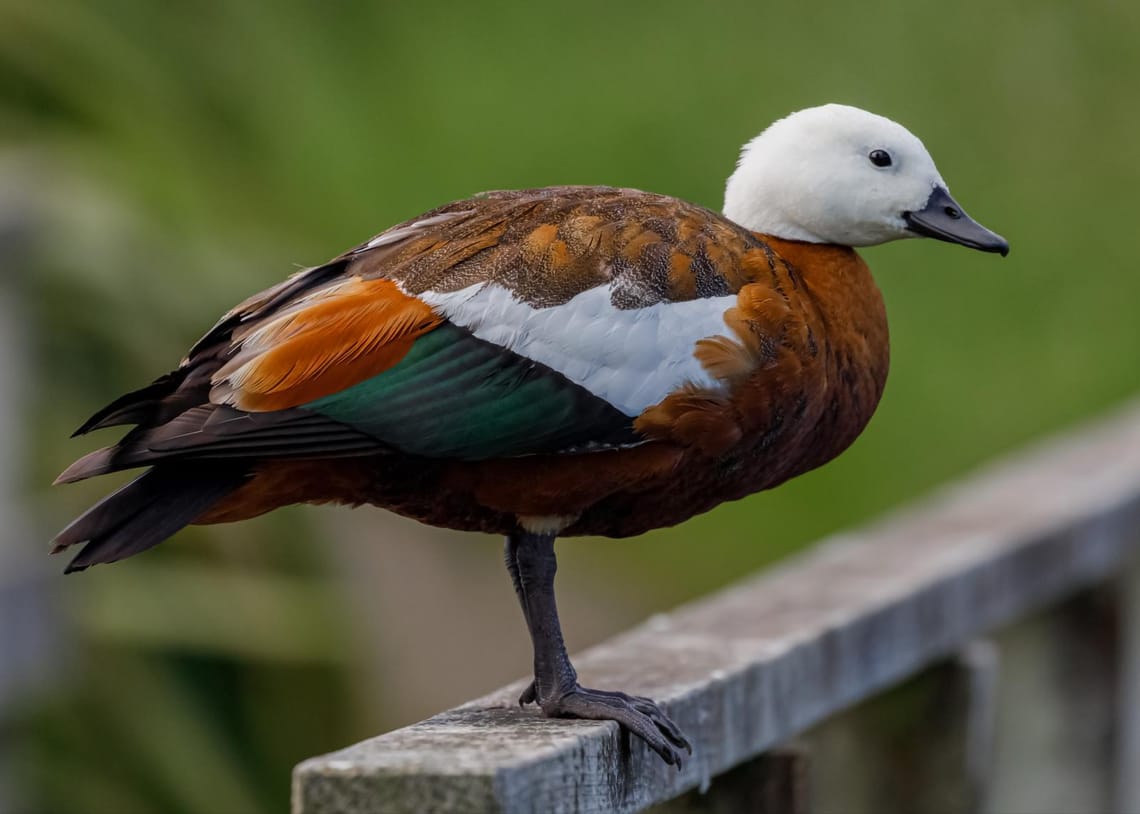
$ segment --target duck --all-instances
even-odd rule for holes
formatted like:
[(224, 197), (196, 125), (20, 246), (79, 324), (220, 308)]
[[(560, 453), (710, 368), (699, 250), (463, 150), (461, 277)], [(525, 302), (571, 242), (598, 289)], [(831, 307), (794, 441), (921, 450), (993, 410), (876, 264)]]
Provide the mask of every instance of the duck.
[(900, 123), (854, 107), (829, 103), (788, 114), (745, 145), (727, 182), (722, 213), (666, 195), (606, 186), (564, 186), (483, 193), (421, 214), (237, 304), (198, 341), (175, 369), (99, 410), (75, 432), (129, 426), (118, 442), (83, 456), (59, 475), (58, 484), (138, 467), (147, 471), (82, 514), (55, 537), (52, 553), (75, 549), (67, 573), (145, 552), (187, 525), (241, 521), (293, 503), (378, 506), (435, 526), (504, 535), (506, 566), (533, 643), (533, 681), (519, 699), (549, 717), (613, 720), (678, 769), (692, 744), (659, 704), (649, 698), (581, 686), (565, 646), (554, 593), (556, 538), (580, 535), (626, 537), (684, 521), (723, 503), (772, 488), (837, 457), (862, 433), (881, 399), (890, 363), (884, 300), (857, 248), (921, 236), (1005, 256), (1010, 244), (968, 216), (953, 197), (923, 143)]

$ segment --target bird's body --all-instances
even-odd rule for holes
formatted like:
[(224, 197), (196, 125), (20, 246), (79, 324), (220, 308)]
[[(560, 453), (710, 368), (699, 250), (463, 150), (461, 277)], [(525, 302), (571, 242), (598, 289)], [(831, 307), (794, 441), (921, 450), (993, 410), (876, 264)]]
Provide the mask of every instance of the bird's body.
[[(150, 466), (152, 470), (81, 517), (57, 537), (57, 549), (84, 543), (71, 568), (122, 559), (159, 542), (185, 524), (239, 520), (297, 502), (378, 505), (432, 524), (509, 535), (508, 562), (536, 646), (536, 684), (530, 694), (549, 714), (616, 718), (673, 763), (684, 739), (648, 700), (625, 699), (637, 711), (611, 715), (615, 696), (578, 687), (561, 644), (553, 602), (553, 536), (596, 534), (622, 537), (682, 521), (722, 502), (770, 488), (836, 457), (858, 436), (877, 407), (887, 376), (889, 347), (883, 302), (866, 265), (853, 249), (827, 237), (828, 227), (853, 244), (864, 227), (871, 243), (916, 231), (990, 250), (1004, 250), (1003, 242), (936, 198), (945, 188), (917, 139), (887, 120), (856, 122), (897, 140), (894, 154), (912, 165), (901, 211), (863, 227), (848, 204), (812, 207), (812, 186), (787, 193), (788, 207), (759, 206), (730, 182), (728, 217), (671, 197), (609, 187), (563, 187), (487, 194), (429, 211), (239, 304), (199, 341), (177, 370), (97, 413), (80, 431), (119, 424), (136, 425), (118, 444), (79, 460), (60, 477), (65, 482), (124, 468)], [(734, 180), (756, 174), (787, 184), (788, 160), (759, 171), (749, 152), (770, 160), (761, 138), (748, 147)], [(784, 131), (795, 115), (770, 128), (773, 151), (802, 150)], [(838, 132), (855, 115), (827, 108)], [(871, 173), (863, 183), (894, 183)]]
[(212, 330), (157, 392), (147, 388), (128, 417), (143, 428), (112, 451), (80, 463), (64, 480), (130, 464), (198, 465), (243, 473), (243, 484), (195, 518), (195, 522), (238, 521), (293, 502), (373, 503), (439, 526), (508, 534), (525, 517), (557, 518), (562, 534), (629, 535), (680, 522), (721, 502), (772, 487), (837, 455), (860, 433), (878, 402), (887, 374), (888, 340), (882, 300), (865, 264), (852, 249), (782, 240), (751, 233), (708, 210), (666, 196), (601, 187), (571, 187), (489, 194), (429, 212), (241, 304)]

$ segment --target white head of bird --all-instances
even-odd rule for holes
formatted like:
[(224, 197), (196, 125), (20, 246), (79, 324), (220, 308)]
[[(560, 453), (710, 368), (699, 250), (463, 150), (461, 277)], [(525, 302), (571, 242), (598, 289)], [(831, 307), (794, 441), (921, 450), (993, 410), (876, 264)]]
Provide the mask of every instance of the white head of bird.
[(776, 122), (743, 147), (737, 168), (727, 182), (724, 215), (751, 230), (785, 239), (866, 247), (902, 238), (928, 236), (985, 251), (1008, 253), (1008, 242), (971, 219), (951, 197), (946, 184), (922, 142), (906, 128), (891, 120), (848, 105), (830, 104), (798, 111)]

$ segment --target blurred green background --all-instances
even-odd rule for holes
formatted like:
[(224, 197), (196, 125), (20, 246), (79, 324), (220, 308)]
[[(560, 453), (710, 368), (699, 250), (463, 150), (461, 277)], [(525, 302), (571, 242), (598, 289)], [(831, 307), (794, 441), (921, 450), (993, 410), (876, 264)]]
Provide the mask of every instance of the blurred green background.
[(0, 274), (24, 369), (6, 377), (7, 400), (23, 409), (24, 440), (5, 439), (29, 531), (9, 521), (5, 546), (44, 602), (43, 618), (6, 635), (51, 638), (47, 667), (0, 711), (0, 754), (12, 809), (51, 812), (266, 812), (286, 809), (292, 764), (475, 696), (528, 671), (530, 647), (499, 557), (499, 540), (430, 530), (374, 510), (292, 509), (232, 527), (196, 529), (129, 563), (62, 579), (63, 560), (46, 560), (48, 536), (111, 486), (102, 482), (52, 490), (46, 485), (71, 460), (111, 436), (69, 442), (68, 433), (101, 404), (171, 368), (191, 342), (235, 301), (430, 207), (486, 189), (587, 182), (642, 187), (717, 207), (740, 144), (790, 110), (835, 100), (897, 118), (923, 138), (962, 205), (1013, 244), (1007, 260), (923, 240), (865, 250), (886, 297), (892, 325), (893, 368), (883, 405), (861, 440), (840, 460), (787, 486), (632, 541), (574, 540), (560, 544), (562, 613), (571, 647), (581, 647), (883, 511), (1030, 439), (1104, 410), (1138, 389), (1140, 276), (1135, 263), (1140, 166), (1140, 4), (1127, 0), (922, 3), (685, 2), (552, 4), (241, 0), (159, 5), (129, 0), (0, 0), (0, 208), (28, 239)]

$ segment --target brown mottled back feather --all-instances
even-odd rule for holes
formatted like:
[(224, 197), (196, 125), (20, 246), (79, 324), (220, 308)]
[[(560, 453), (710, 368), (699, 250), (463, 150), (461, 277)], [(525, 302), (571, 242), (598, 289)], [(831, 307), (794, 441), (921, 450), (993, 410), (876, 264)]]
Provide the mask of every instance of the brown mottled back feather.
[[(679, 301), (731, 293), (747, 281), (739, 260), (746, 252), (764, 245), (758, 237), (715, 212), (675, 198), (635, 190), (606, 187), (570, 186), (529, 190), (489, 192), (472, 199), (451, 203), (397, 226), (344, 255), (348, 274), (396, 279), (407, 293), (455, 291), (480, 282), (492, 282), (512, 290), (517, 297), (537, 307), (556, 306), (597, 285), (615, 283), (614, 304), (623, 308), (637, 308), (663, 301)], [(386, 243), (384, 237), (401, 234), (402, 240)]]

